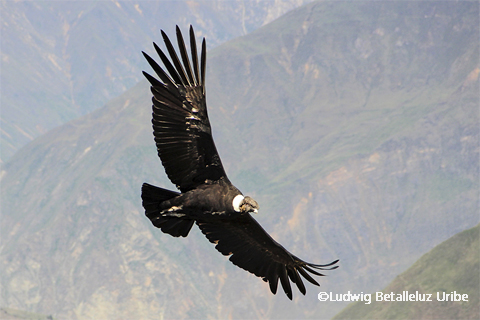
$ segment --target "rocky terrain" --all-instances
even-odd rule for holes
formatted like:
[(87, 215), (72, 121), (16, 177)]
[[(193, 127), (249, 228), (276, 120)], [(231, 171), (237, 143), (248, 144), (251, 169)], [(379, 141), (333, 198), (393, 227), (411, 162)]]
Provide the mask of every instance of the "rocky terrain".
[[(261, 209), (257, 219), (273, 237), (302, 259), (322, 264), (340, 258), (340, 268), (320, 279), (322, 287), (307, 286), (307, 296), (295, 293), (293, 303), (280, 293), (273, 297), (264, 282), (229, 263), (196, 229), (185, 239), (173, 239), (153, 227), (143, 213), (140, 200), (140, 186), (144, 181), (173, 189), (157, 157), (150, 126), (151, 106), (148, 84), (144, 80), (100, 109), (47, 132), (17, 152), (1, 169), (1, 189), (2, 211), (0, 259), (1, 306), (72, 319), (105, 318), (331, 318), (344, 307), (345, 303), (317, 301), (319, 290), (337, 293), (380, 290), (429, 250), (459, 232), (477, 225), (479, 201), (478, 175), (479, 145), (478, 118), (479, 92), (479, 15), (477, 2), (440, 2), (313, 2), (292, 11), (248, 35), (228, 42), (209, 52), (207, 86), (209, 114), (217, 147), (230, 179), (238, 188), (258, 201)], [(126, 55), (144, 49), (149, 48), (121, 49)]]
[(101, 107), (109, 100), (126, 91), (142, 78), (141, 70), (147, 66), (140, 51), (151, 47), (152, 40), (160, 38), (160, 28), (172, 33), (176, 24), (185, 28), (191, 24), (195, 26), (198, 35), (207, 36), (209, 48), (213, 48), (227, 40), (246, 34), (271, 21), (288, 11), (311, 0), (276, 0), (272, 1), (19, 1), (4, 1), (0, 3), (1, 25), (1, 64), (2, 68), (1, 77), (2, 112), (1, 116), (1, 148), (0, 163), (7, 161), (19, 148), (40, 135), (57, 126)]

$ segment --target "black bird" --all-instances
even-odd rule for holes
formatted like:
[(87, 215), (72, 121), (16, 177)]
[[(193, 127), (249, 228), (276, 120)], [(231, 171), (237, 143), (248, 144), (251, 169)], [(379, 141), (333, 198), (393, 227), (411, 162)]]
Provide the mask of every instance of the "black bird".
[(186, 237), (195, 222), (210, 242), (216, 244), (215, 248), (224, 255), (229, 256), (232, 263), (252, 273), (268, 282), (272, 293), (276, 293), (279, 279), (288, 298), (292, 300), (292, 291), (289, 279), (296, 284), (302, 295), (306, 292), (301, 276), (313, 284), (320, 286), (309, 273), (319, 276), (324, 275), (313, 269), (324, 270), (332, 270), (339, 266), (334, 266), (339, 260), (323, 265), (308, 263), (291, 254), (271, 237), (249, 213), (258, 213), (259, 206), (255, 200), (242, 194), (228, 179), (215, 146), (207, 113), (205, 91), (206, 45), (203, 38), (200, 62), (198, 59), (194, 30), (190, 26), (190, 40), (191, 62), (180, 30), (177, 25), (176, 32), (181, 61), (166, 34), (161, 31), (171, 62), (157, 44), (153, 44), (168, 73), (163, 70), (150, 56), (143, 52), (145, 57), (161, 81), (143, 71), (143, 73), (151, 85), (153, 108), (153, 132), (158, 154), (169, 178), (182, 193), (167, 190), (144, 183), (142, 187), (142, 199), (146, 214), (153, 224), (164, 232), (175, 237)]

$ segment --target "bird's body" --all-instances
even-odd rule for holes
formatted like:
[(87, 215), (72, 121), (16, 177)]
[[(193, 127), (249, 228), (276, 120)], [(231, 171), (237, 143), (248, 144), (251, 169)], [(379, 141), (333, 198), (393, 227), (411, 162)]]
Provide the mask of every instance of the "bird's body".
[(326, 265), (318, 265), (305, 262), (290, 253), (272, 238), (268, 234), (249, 213), (257, 213), (259, 207), (256, 201), (240, 192), (228, 179), (215, 146), (207, 113), (205, 94), (205, 79), (206, 47), (203, 39), (200, 62), (198, 58), (193, 28), (190, 28), (191, 63), (180, 31), (177, 26), (177, 40), (182, 62), (180, 60), (166, 34), (162, 33), (171, 61), (155, 43), (155, 48), (167, 70), (168, 74), (149, 56), (144, 53), (147, 60), (159, 77), (161, 81), (144, 72), (145, 76), (152, 86), (153, 99), (153, 128), (158, 154), (168, 176), (181, 192), (175, 192), (144, 183), (142, 187), (142, 199), (146, 214), (155, 226), (174, 237), (186, 237), (195, 222), (209, 241), (216, 244), (216, 249), (225, 255), (229, 255), (234, 264), (260, 277), (269, 283), (271, 290), (275, 295), (279, 278), (286, 295), (292, 300), (292, 292), (289, 280), (295, 283), (302, 293), (306, 292), (300, 275), (313, 284), (319, 285), (307, 272), (317, 275), (323, 275), (313, 269), (326, 270), (336, 269), (334, 265), (338, 260)]
[(183, 193), (179, 193), (173, 198), (163, 201), (158, 208), (160, 209), (160, 215), (164, 216), (174, 212), (180, 217), (182, 212), (184, 217), (189, 217), (197, 219), (206, 218), (211, 215), (217, 215), (230, 216), (239, 212), (235, 211), (234, 200), (238, 196), (244, 197), (239, 190), (232, 185), (228, 179), (218, 179), (220, 180), (205, 183), (196, 188)]

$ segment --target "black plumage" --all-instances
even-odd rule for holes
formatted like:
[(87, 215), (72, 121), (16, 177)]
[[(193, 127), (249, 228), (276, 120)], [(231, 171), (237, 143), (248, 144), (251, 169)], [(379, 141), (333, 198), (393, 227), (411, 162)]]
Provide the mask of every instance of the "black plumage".
[(210, 242), (216, 244), (215, 248), (224, 255), (229, 256), (232, 263), (256, 275), (269, 283), (271, 290), (275, 295), (279, 280), (287, 296), (292, 299), (291, 280), (303, 294), (307, 293), (301, 277), (316, 285), (319, 285), (310, 274), (322, 276), (317, 270), (333, 270), (338, 260), (324, 265), (308, 263), (290, 253), (272, 238), (267, 233), (250, 214), (258, 211), (258, 202), (244, 195), (228, 180), (213, 140), (206, 107), (205, 90), (206, 46), (203, 38), (200, 61), (198, 60), (196, 43), (193, 28), (190, 27), (191, 62), (182, 35), (177, 25), (176, 31), (180, 58), (177, 54), (167, 35), (162, 31), (162, 35), (170, 58), (154, 43), (154, 47), (165, 67), (167, 73), (148, 55), (143, 52), (144, 56), (160, 79), (160, 81), (144, 71), (144, 75), (151, 84), (153, 107), (153, 123), (154, 138), (159, 156), (169, 178), (181, 192), (170, 191), (144, 183), (142, 187), (142, 199), (146, 214), (155, 226), (174, 237), (186, 237), (195, 222)]

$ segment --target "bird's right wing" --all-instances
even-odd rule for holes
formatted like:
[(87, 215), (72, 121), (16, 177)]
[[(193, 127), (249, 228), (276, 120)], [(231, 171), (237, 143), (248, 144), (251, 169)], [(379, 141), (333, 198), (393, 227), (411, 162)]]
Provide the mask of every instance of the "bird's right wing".
[(315, 285), (319, 285), (309, 273), (319, 276), (324, 275), (313, 269), (322, 270), (330, 270), (335, 269), (339, 266), (333, 266), (339, 261), (337, 260), (325, 265), (319, 265), (306, 262), (298, 258), (289, 252), (271, 237), (250, 214), (243, 214), (234, 219), (228, 219), (204, 222), (200, 221), (196, 222), (203, 234), (207, 237), (209, 241), (216, 244), (216, 249), (224, 255), (231, 255), (229, 260), (239, 267), (252, 273), (268, 282), (272, 293), (276, 294), (279, 278), (285, 293), (292, 300), (292, 291), (289, 279), (296, 284), (302, 294), (307, 293), (301, 276), (310, 282)]
[(191, 65), (182, 35), (177, 25), (177, 40), (183, 66), (166, 34), (162, 30), (162, 34), (171, 62), (160, 48), (154, 43), (155, 48), (161, 59), (168, 73), (163, 70), (150, 56), (143, 52), (145, 57), (160, 79), (161, 82), (144, 71), (144, 75), (151, 84), (151, 90), (153, 94), (153, 122), (154, 135), (158, 153), (169, 179), (184, 193), (209, 180), (216, 181), (226, 175), (214, 143), (207, 113), (205, 90), (206, 46), (203, 38), (201, 56), (199, 67), (195, 37), (192, 26), (190, 29), (190, 44), (192, 60)]

